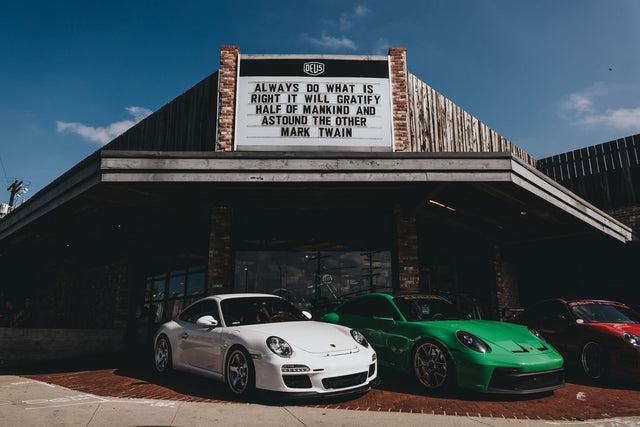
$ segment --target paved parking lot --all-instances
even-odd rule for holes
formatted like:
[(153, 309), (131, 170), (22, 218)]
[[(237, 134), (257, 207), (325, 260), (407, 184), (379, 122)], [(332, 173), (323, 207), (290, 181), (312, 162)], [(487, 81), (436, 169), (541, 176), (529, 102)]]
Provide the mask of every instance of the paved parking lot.
[[(526, 397), (511, 397), (493, 396), (465, 393), (455, 393), (439, 396), (428, 396), (408, 378), (383, 371), (383, 381), (368, 393), (358, 397), (298, 402), (292, 402), (298, 406), (369, 411), (415, 413), (496, 418), (544, 420), (570, 420), (603, 419), (615, 417), (640, 417), (640, 385), (634, 384), (615, 383), (600, 387), (581, 382), (577, 376), (569, 376), (567, 386), (550, 394)], [(159, 377), (154, 374), (150, 365), (106, 359), (101, 361), (86, 360), (68, 364), (11, 372), (22, 377), (98, 396), (123, 398), (156, 399), (189, 402), (233, 402), (223, 384), (184, 373), (174, 373), (167, 377)], [(280, 406), (283, 402), (272, 402), (259, 397), (254, 403), (270, 406)]]

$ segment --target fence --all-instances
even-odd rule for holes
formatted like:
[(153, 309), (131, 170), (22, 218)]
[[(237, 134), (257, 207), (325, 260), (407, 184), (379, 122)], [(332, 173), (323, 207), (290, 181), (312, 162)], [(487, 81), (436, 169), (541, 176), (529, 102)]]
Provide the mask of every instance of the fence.
[(610, 209), (640, 204), (640, 134), (627, 137), (538, 160), (537, 166), (539, 170), (559, 183), (602, 209)]
[(409, 86), (410, 140), (410, 151), (417, 152), (508, 152), (533, 167), (536, 167), (536, 160), (530, 155), (485, 125), (413, 75), (409, 74), (408, 78)]

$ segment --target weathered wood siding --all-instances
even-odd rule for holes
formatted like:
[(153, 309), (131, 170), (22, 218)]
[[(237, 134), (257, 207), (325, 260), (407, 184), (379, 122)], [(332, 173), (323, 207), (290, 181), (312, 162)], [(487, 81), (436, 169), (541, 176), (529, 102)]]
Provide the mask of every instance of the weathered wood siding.
[(217, 127), (218, 72), (215, 72), (155, 112), (103, 147), (103, 150), (162, 151), (215, 151), (215, 147)]
[(640, 205), (640, 134), (556, 155), (539, 160), (537, 165), (538, 169), (559, 183), (602, 209), (609, 209), (627, 206)]
[(530, 155), (479, 121), (413, 75), (409, 73), (408, 77), (409, 105), (410, 151), (415, 152), (508, 152), (531, 166), (536, 167), (536, 160)]

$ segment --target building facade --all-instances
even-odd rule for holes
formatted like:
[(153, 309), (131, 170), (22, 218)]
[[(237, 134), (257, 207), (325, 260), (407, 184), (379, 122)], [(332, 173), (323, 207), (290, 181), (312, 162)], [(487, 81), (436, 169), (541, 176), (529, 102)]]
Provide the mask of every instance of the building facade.
[[(7, 355), (11, 349), (42, 347), (42, 336), (61, 336), (40, 352), (43, 358), (68, 357), (99, 349), (144, 346), (159, 323), (172, 317), (193, 300), (209, 294), (247, 291), (276, 293), (318, 317), (349, 296), (370, 291), (439, 293), (483, 318), (504, 319), (507, 310), (558, 293), (604, 293), (599, 277), (610, 274), (617, 261), (626, 258), (633, 230), (537, 170), (535, 159), (442, 96), (406, 70), (406, 49), (392, 48), (387, 56), (241, 55), (238, 46), (222, 46), (220, 69), (72, 168), (0, 221), (0, 264), (6, 273), (1, 285), (6, 298), (32, 300), (33, 308), (28, 329), (0, 328), (4, 341), (13, 343), (0, 357), (3, 364), (17, 363)], [(628, 285), (628, 271), (621, 271), (606, 292), (638, 298)]]

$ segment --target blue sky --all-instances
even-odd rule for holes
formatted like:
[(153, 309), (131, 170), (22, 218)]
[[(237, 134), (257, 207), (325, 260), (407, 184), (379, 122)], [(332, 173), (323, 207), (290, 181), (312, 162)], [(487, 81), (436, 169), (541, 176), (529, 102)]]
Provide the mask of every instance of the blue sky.
[[(134, 1), (24, 1), (3, 3), (0, 22), (0, 183), (18, 178), (29, 184), (30, 196), (145, 115), (156, 110), (219, 68), (220, 45), (239, 45), (242, 53), (386, 54), (388, 47), (407, 47), (409, 71), (505, 137), (538, 158), (640, 133), (640, 1), (549, 0), (523, 1), (510, 0), (338, 1)], [(9, 201), (3, 185), (0, 202)]]

